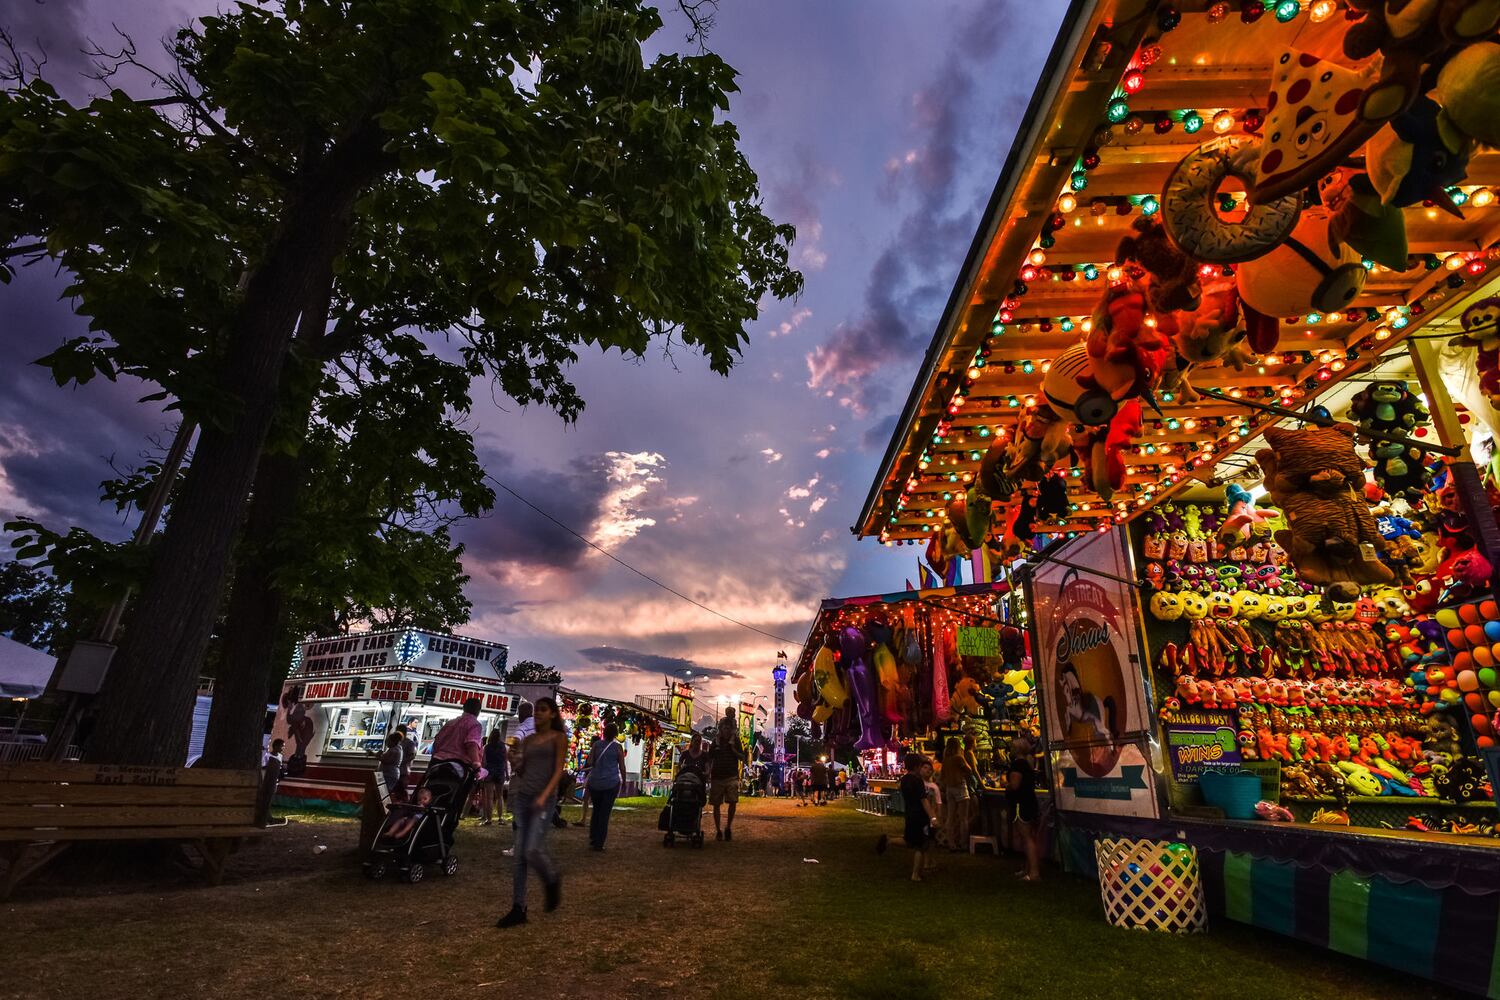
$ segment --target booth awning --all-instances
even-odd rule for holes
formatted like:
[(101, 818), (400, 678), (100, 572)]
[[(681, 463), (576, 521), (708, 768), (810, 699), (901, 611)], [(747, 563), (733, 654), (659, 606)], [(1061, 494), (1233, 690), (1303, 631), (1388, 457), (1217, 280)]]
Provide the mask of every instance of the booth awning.
[(43, 694), (57, 662), (55, 657), (0, 635), (0, 697), (35, 699)]
[[(916, 544), (944, 528), (946, 504), (973, 483), (988, 447), (1016, 436), (1020, 419), (1043, 400), (1042, 379), (1056, 359), (1085, 336), (1111, 275), (1119, 246), (1144, 216), (1167, 212), (1163, 191), (1185, 157), (1214, 139), (1268, 140), (1267, 116), (1278, 54), (1290, 49), (1341, 63), (1347, 20), (1340, 5), (1289, 4), (1275, 15), (1241, 18), (1232, 3), (1151, 4), (1140, 0), (1073, 0), (1051, 54), (917, 376), (853, 532), (895, 544)], [(1500, 151), (1480, 145), (1468, 160), (1465, 175), (1441, 195), (1462, 207), (1444, 212), (1430, 200), (1405, 209), (1407, 267), (1396, 270), (1367, 260), (1368, 275), (1353, 300), (1330, 311), (1278, 315), (1279, 344), (1239, 371), (1219, 363), (1200, 366), (1197, 382), (1224, 395), (1191, 403), (1167, 393), (1146, 409), (1142, 438), (1124, 452), (1124, 483), (1105, 501), (1079, 466), (1059, 465), (1068, 495), (1065, 514), (1035, 520), (1035, 534), (1073, 534), (1129, 518), (1188, 487), (1195, 472), (1239, 448), (1269, 421), (1242, 401), (1305, 407), (1338, 383), (1358, 376), (1482, 283), (1500, 255)], [(1218, 197), (1241, 214), (1245, 196), (1230, 184)]]

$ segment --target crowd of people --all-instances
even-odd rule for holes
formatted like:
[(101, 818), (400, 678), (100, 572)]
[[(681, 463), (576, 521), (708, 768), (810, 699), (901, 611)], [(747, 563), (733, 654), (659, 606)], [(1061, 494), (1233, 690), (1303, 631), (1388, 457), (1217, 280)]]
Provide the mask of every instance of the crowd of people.
[[(504, 929), (528, 922), (528, 883), (534, 875), (540, 880), (547, 912), (561, 905), (562, 874), (547, 848), (548, 831), (569, 826), (561, 810), (581, 782), (582, 813), (574, 825), (587, 826), (591, 851), (605, 851), (614, 804), (628, 779), (625, 747), (613, 722), (602, 726), (577, 774), (568, 770), (569, 737), (557, 702), (549, 696), (521, 705), (513, 736), (497, 729), (486, 735), (479, 720), (480, 700), (468, 699), (462, 713), (444, 725), (433, 738), (431, 763), (458, 762), (480, 777), (474, 798), (459, 808), (476, 813), (481, 826), (509, 820), (514, 831), (513, 843), (503, 851), (512, 864), (512, 906), (496, 923)], [(807, 766), (752, 766), (737, 730), (733, 708), (713, 728), (694, 735), (678, 759), (677, 774), (696, 774), (706, 789), (716, 841), (732, 842), (740, 793), (791, 796), (799, 806), (818, 807), (865, 787), (866, 774), (820, 757)], [(913, 853), (912, 881), (935, 869), (938, 849), (963, 850), (975, 820), (984, 777), (973, 739), (948, 738), (938, 762), (916, 753), (906, 755), (898, 789), (905, 811), (905, 840)], [(1027, 882), (1039, 879), (1038, 805), (1030, 742), (1019, 736), (1013, 743), (1003, 783), (1014, 843), (1026, 859), (1018, 875)], [(387, 736), (377, 767), (394, 803), (406, 802), (417, 745), (403, 725)], [(424, 806), (419, 797), (409, 805)]]
[[(955, 736), (946, 741), (939, 764), (919, 753), (907, 754), (898, 788), (905, 816), (904, 840), (913, 853), (912, 881), (922, 882), (924, 875), (936, 869), (937, 850), (964, 851), (976, 813), (975, 808), (982, 786), (973, 736), (961, 743)], [(1041, 839), (1037, 828), (1040, 817), (1030, 739), (1019, 735), (1011, 743), (1004, 783), (1005, 809), (1014, 847), (1023, 855), (1024, 862), (1016, 875), (1027, 882), (1040, 880)]]

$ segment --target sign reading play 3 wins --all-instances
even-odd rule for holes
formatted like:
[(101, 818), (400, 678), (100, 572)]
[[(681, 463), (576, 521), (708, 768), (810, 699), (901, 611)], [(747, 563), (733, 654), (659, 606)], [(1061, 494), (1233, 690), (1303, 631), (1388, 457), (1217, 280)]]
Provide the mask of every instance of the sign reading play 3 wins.
[(958, 627), (956, 638), (957, 652), (962, 656), (987, 657), (1000, 657), (999, 633), (997, 629), (982, 627)]

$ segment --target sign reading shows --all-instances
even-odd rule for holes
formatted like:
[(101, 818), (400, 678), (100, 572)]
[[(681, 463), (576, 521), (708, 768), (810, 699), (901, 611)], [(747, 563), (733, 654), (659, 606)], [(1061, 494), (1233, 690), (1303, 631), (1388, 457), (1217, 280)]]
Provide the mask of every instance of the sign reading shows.
[(1173, 779), (1179, 783), (1192, 784), (1207, 770), (1237, 771), (1241, 769), (1241, 756), (1232, 712), (1221, 710), (1194, 709), (1175, 712), (1164, 720), (1167, 748)]
[(1146, 751), (1148, 732), (1144, 675), (1139, 666), (1134, 589), (1128, 582), (1130, 570), (1119, 531), (1081, 538), (1067, 547), (1067, 564), (1048, 562), (1037, 568), (1030, 588), (1036, 624), (1035, 654), (1037, 685), (1043, 700), (1043, 730), (1047, 748), (1052, 751), (1056, 801), (1060, 810), (1154, 817), (1158, 808)]
[(956, 640), (958, 653), (962, 656), (987, 657), (1000, 657), (999, 631), (995, 628), (962, 626), (957, 629)]

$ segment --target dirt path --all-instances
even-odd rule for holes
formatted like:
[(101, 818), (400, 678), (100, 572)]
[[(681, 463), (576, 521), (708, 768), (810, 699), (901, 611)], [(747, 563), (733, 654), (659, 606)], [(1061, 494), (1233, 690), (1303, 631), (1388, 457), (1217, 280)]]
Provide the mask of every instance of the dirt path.
[[(539, 886), (532, 885), (532, 922), (502, 933), (491, 926), (510, 901), (509, 828), (464, 825), (458, 837), (459, 874), (411, 885), (365, 881), (353, 854), (356, 826), (348, 821), (293, 822), (231, 860), (225, 885), (210, 889), (167, 869), (168, 889), (144, 889), (127, 879), (98, 887), (99, 872), (76, 871), (21, 890), (3, 907), (6, 950), (0, 996), (23, 998), (315, 998), (505, 997), (519, 992), (548, 997), (706, 996), (767, 998), (794, 990), (799, 997), (1058, 996), (1093, 990), (1112, 997), (1270, 995), (1361, 997), (1438, 995), (1425, 985), (1237, 927), (1187, 939), (1112, 930), (1103, 923), (1092, 884), (1056, 875), (1039, 887), (1011, 880), (1009, 860), (951, 855), (931, 883), (910, 885), (897, 821), (858, 815), (846, 801), (818, 810), (772, 800), (747, 800), (728, 845), (711, 841), (702, 849), (664, 849), (654, 824), (658, 804), (629, 800), (617, 814), (606, 853), (588, 852), (584, 830), (555, 831), (549, 840), (565, 877), (563, 908), (543, 915)], [(893, 834), (892, 849), (879, 858), (872, 847), (882, 829)]]

